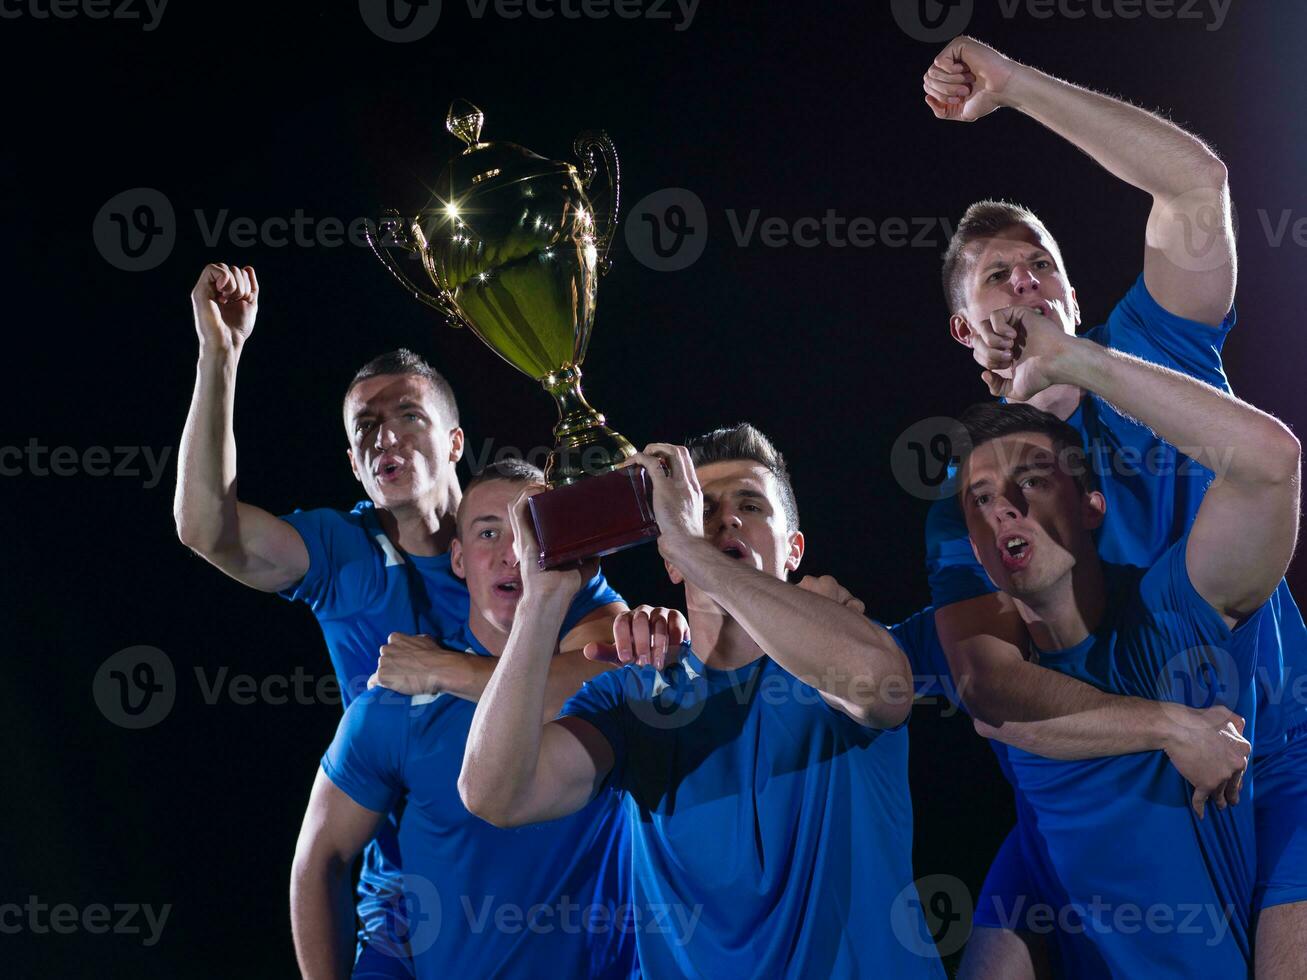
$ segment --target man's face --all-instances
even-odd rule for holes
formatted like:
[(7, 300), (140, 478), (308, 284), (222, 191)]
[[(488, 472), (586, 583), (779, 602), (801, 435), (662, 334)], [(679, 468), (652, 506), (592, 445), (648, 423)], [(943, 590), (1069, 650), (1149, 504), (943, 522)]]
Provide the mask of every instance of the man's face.
[(522, 583), (514, 546), (514, 538), (509, 517), (511, 508), (527, 484), (503, 480), (492, 480), (476, 485), (464, 496), (459, 509), (458, 524), (460, 534), (451, 545), (451, 566), (456, 574), (466, 582), (470, 596), (471, 616), (482, 616), (494, 629), (505, 634), (511, 631), (515, 611), (522, 594)]
[(344, 407), (345, 425), (350, 444), (348, 454), (352, 470), (375, 505), (389, 509), (423, 500), (432, 490), (453, 477), (453, 467), (462, 454), (463, 432), (444, 418), (430, 382), (417, 375), (379, 375), (360, 382), (348, 394)]
[[(803, 534), (788, 529), (778, 486), (774, 476), (762, 465), (749, 460), (732, 460), (708, 464), (696, 469), (704, 497), (704, 530), (706, 540), (728, 555), (778, 579), (785, 580), (787, 573), (797, 568), (803, 553)], [(678, 583), (683, 580), (678, 571), (668, 566), (673, 581)]]
[(964, 264), (967, 302), (965, 311), (955, 311), (951, 321), (951, 329), (955, 338), (965, 343), (971, 324), (987, 319), (995, 311), (1014, 306), (1034, 306), (1049, 315), (1049, 300), (1059, 301), (1067, 311), (1073, 329), (1081, 322), (1074, 291), (1060, 265), (1053, 245), (1031, 226), (1019, 224), (1008, 227), (992, 238), (980, 239), (967, 244)]
[(1101, 493), (1083, 493), (1067, 470), (1067, 460), (1058, 460), (1051, 436), (1041, 433), (1018, 433), (985, 442), (971, 453), (962, 471), (962, 504), (973, 549), (992, 581), (1002, 590), (1017, 598), (1035, 597), (1063, 579), (1075, 565), (1078, 557), (1094, 549), (1091, 531), (1101, 523), (1105, 506)]

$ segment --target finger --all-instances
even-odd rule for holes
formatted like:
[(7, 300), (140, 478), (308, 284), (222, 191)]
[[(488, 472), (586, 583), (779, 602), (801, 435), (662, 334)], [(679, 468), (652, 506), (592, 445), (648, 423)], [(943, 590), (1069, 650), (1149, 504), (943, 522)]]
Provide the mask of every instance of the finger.
[(951, 84), (943, 81), (927, 72), (923, 79), (923, 88), (926, 93), (951, 103), (959, 103), (965, 100), (970, 94), (970, 87), (964, 84)]
[(631, 625), (632, 613), (624, 613), (617, 616), (613, 621), (614, 641), (614, 647), (619, 663), (626, 664), (632, 662), (633, 658), (632, 647), (633, 643)]
[(648, 452), (637, 452), (623, 462), (621, 466), (641, 465), (654, 481), (668, 478), (670, 469), (665, 459)]
[(1242, 780), (1242, 770), (1227, 781), (1222, 790), (1222, 808), (1237, 804), (1239, 796), (1239, 791)]
[(1008, 382), (993, 372), (987, 370), (982, 372), (982, 379), (988, 387), (990, 394), (996, 397), (1001, 397), (1006, 395), (1007, 391)]
[(649, 614), (643, 606), (633, 612), (631, 619), (632, 647), (636, 662), (643, 667), (649, 665), (652, 653), (651, 644), (651, 623)]
[(514, 534), (515, 550), (518, 555), (539, 555), (539, 549), (534, 530), (534, 526), (529, 513), (528, 499), (540, 491), (528, 487), (519, 495), (510, 511), (510, 524)]
[(1205, 805), (1208, 795), (1207, 791), (1196, 788), (1191, 802), (1191, 806), (1200, 820), (1204, 819)]
[(669, 633), (668, 622), (668, 610), (660, 606), (653, 613), (651, 617), (651, 645), (653, 657), (653, 664), (656, 669), (661, 670), (665, 667)]
[(588, 660), (599, 663), (617, 664), (621, 663), (617, 653), (617, 649), (614, 644), (592, 641), (583, 646), (583, 656)]
[(668, 637), (669, 647), (676, 648), (689, 641), (690, 633), (688, 622), (683, 614), (678, 610), (670, 610), (668, 614)]
[(1232, 722), (1237, 730), (1241, 737), (1245, 729), (1245, 719), (1241, 716), (1236, 714), (1232, 719)]
[(367, 688), (370, 689), (379, 685), (380, 681), (377, 673), (375, 671), (369, 678), (367, 684)]
[(683, 446), (675, 446), (675, 454), (678, 462), (681, 477), (685, 483), (696, 490), (700, 489), (696, 470), (687, 447)]
[(662, 461), (664, 465), (664, 473), (674, 479), (681, 478), (683, 474), (678, 466), (679, 458), (676, 445), (661, 443), (651, 443), (646, 448), (645, 452)]
[(249, 280), (250, 287), (251, 299), (253, 303), (257, 304), (259, 292), (259, 284), (253, 267), (248, 265), (243, 268)]
[(852, 598), (845, 604), (849, 608), (860, 614), (865, 614), (865, 604), (860, 600), (856, 598)]
[(926, 94), (924, 100), (937, 118), (946, 118), (947, 114), (947, 108), (943, 103)]

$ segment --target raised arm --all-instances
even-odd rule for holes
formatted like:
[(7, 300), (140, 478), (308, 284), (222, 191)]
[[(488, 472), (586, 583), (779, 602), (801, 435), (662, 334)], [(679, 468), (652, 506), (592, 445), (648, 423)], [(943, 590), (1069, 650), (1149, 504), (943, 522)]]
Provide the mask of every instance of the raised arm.
[(179, 540), (226, 574), (250, 587), (271, 592), (287, 588), (305, 575), (309, 564), (307, 548), (293, 527), (268, 512), (237, 500), (236, 451), (233, 424), (234, 393), (237, 368), (243, 346), (251, 333), (257, 313), (258, 285), (253, 268), (211, 264), (204, 268), (191, 294), (199, 350), (194, 393), (180, 444), (174, 514)]
[(1022, 352), (1011, 370), (983, 373), (992, 393), (1023, 400), (1051, 384), (1072, 384), (1098, 395), (1122, 413), (1150, 427), (1161, 438), (1216, 473), (1190, 531), (1185, 561), (1196, 591), (1232, 625), (1257, 609), (1270, 595), (1284, 575), (1295, 546), (1299, 511), (1301, 446), (1285, 424), (1245, 402), (1188, 376), (1066, 334), (1055, 320), (1066, 315), (1059, 307), (1050, 318), (1028, 308), (1014, 308), (993, 313), (995, 323), (1017, 331)]
[(557, 638), (573, 596), (590, 575), (576, 569), (540, 572), (533, 557), (538, 552), (524, 494), (515, 504), (511, 517), (523, 586), (508, 643), (474, 713), (458, 785), (461, 798), (469, 811), (496, 826), (515, 826), (558, 818), (578, 811), (590, 801), (613, 765), (612, 748), (592, 724), (569, 717), (541, 725), (550, 669)]
[(1150, 195), (1153, 201), (1145, 236), (1144, 277), (1150, 293), (1167, 310), (1184, 318), (1217, 326), (1224, 319), (1233, 301), (1236, 279), (1235, 245), (1225, 166), (1203, 141), (1159, 116), (1109, 96), (1084, 89), (1017, 62), (973, 38), (959, 37), (938, 54), (922, 80), (927, 102), (937, 118), (970, 122), (1000, 107), (1014, 107), (1073, 144), (1115, 176)]
[(352, 861), (373, 836), (384, 814), (361, 807), (332, 783), (323, 770), (319, 767), (296, 847), (291, 876), (290, 895), (292, 933), (299, 967), (305, 980), (344, 980), (350, 976), (354, 951), (354, 908), (351, 872)]
[(775, 578), (721, 553), (703, 535), (703, 494), (685, 446), (653, 444), (632, 458), (646, 469), (653, 483), (654, 508), (660, 529), (659, 551), (686, 579), (715, 600), (779, 666), (820, 692), (828, 703), (861, 724), (888, 729), (905, 721), (911, 704), (912, 678), (910, 664), (889, 632), (853, 607), (812, 587), (803, 588)]

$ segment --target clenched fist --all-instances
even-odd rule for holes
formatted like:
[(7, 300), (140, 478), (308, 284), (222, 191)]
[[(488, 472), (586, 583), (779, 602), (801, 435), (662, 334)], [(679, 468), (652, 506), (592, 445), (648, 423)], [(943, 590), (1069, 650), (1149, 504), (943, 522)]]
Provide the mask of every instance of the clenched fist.
[(257, 314), (259, 288), (254, 269), (250, 266), (240, 267), (219, 263), (206, 265), (191, 293), (196, 328), (202, 350), (238, 351), (251, 334)]

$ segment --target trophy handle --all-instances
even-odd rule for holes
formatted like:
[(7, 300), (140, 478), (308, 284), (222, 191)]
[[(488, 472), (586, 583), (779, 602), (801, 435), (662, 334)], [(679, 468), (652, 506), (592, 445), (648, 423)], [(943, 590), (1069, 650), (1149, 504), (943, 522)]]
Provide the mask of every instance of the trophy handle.
[[(620, 186), (620, 169), (618, 157), (613, 143), (604, 131), (587, 131), (578, 136), (573, 145), (573, 151), (581, 160), (582, 184), (595, 210), (596, 242), (600, 272), (606, 272), (609, 265), (609, 252), (618, 222)], [(607, 189), (606, 206), (601, 209), (596, 203), (596, 192)], [(605, 177), (606, 188), (596, 184), (601, 162)]]
[(437, 311), (452, 327), (462, 328), (467, 324), (452, 302), (442, 296), (433, 296), (414, 283), (385, 250), (386, 244), (395, 244), (411, 253), (420, 251), (396, 210), (384, 211), (381, 220), (376, 223), (366, 222), (364, 230), (366, 241), (374, 254), (402, 286), (415, 298)]

